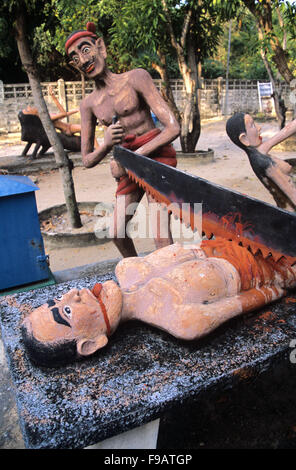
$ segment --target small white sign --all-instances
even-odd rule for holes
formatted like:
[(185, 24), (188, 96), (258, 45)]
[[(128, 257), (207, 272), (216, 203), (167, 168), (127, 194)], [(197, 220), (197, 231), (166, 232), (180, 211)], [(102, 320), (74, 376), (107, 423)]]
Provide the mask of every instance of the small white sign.
[(270, 82), (260, 83), (258, 80), (257, 85), (258, 89), (259, 107), (260, 112), (263, 112), (264, 114), (271, 115), (275, 113), (275, 108), (273, 94), (273, 90), (272, 83)]

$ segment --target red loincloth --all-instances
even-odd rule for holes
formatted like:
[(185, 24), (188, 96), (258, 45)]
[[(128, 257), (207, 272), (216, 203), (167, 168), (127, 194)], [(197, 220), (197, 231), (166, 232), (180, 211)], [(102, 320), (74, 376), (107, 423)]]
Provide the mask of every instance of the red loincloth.
[[(122, 146), (130, 150), (134, 151), (149, 142), (157, 136), (161, 131), (160, 129), (156, 128), (140, 136), (132, 135), (127, 135)], [(168, 165), (176, 168), (177, 163), (176, 156), (176, 151), (170, 143), (161, 147), (147, 157), (154, 160)], [(130, 194), (138, 189), (138, 185), (131, 180), (128, 175), (124, 175), (119, 178), (116, 196)]]

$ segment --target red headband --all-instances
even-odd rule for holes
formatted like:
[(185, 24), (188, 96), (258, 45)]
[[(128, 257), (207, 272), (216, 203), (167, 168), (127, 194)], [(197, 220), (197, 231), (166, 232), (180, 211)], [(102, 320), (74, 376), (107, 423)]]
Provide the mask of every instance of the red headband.
[(68, 53), (68, 50), (71, 45), (78, 39), (82, 37), (90, 37), (97, 38), (97, 36), (95, 32), (96, 30), (95, 24), (91, 22), (88, 22), (86, 26), (86, 31), (78, 31), (75, 33), (66, 41), (65, 46), (66, 53)]

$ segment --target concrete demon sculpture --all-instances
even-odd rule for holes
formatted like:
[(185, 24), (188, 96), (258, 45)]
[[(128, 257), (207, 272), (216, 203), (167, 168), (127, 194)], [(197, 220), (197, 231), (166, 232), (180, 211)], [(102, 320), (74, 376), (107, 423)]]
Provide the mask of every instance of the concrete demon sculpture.
[[(142, 155), (151, 157), (169, 165), (176, 166), (176, 154), (174, 149), (170, 144), (179, 134), (179, 126), (173, 114), (157, 90), (149, 73), (142, 69), (136, 69), (120, 74), (111, 73), (106, 63), (107, 53), (103, 39), (96, 35), (94, 23), (87, 23), (86, 30), (75, 31), (68, 37), (65, 46), (71, 64), (87, 77), (95, 82), (95, 90), (81, 102), (81, 147), (83, 163), (86, 167), (90, 168), (98, 164), (112, 149), (115, 144), (122, 144)], [(114, 213), (114, 228), (113, 232), (114, 242), (123, 256), (137, 256), (132, 239), (127, 236), (121, 238), (118, 234), (125, 232), (125, 227), (132, 216), (123, 211), (118, 210), (118, 200), (120, 196), (125, 195), (125, 207), (139, 202), (144, 194), (143, 190), (129, 179), (124, 169), (114, 159), (111, 163), (111, 173), (118, 183)], [(104, 142), (94, 149), (94, 141), (96, 122), (105, 127)], [(160, 238), (158, 230), (154, 237), (157, 248), (171, 244), (172, 239), (169, 227), (166, 228), (167, 238)], [(152, 111), (163, 126), (162, 130), (155, 128), (151, 113)], [(148, 202), (152, 201), (147, 193)]]

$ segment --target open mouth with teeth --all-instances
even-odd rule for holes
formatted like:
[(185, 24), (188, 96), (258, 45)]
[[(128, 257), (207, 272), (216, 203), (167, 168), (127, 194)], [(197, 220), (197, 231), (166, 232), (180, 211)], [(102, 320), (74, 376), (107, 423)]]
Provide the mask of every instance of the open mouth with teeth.
[(96, 64), (92, 63), (90, 64), (85, 68), (85, 72), (88, 74), (92, 72), (94, 70), (95, 66), (95, 65)]

